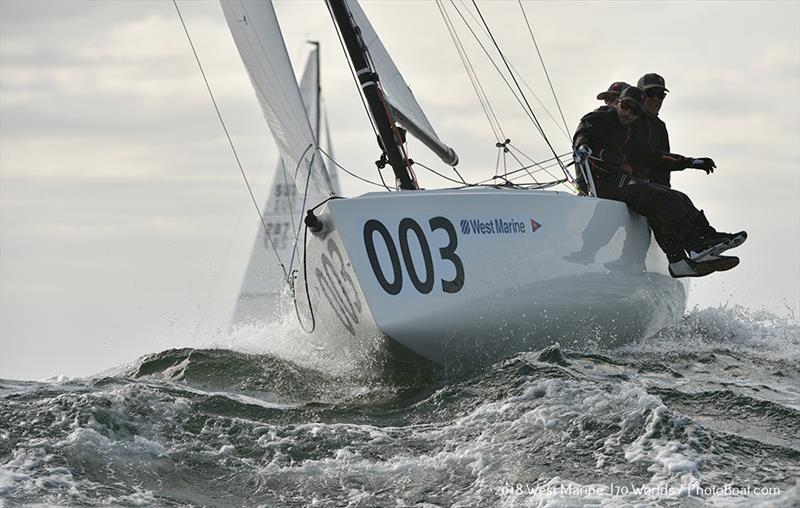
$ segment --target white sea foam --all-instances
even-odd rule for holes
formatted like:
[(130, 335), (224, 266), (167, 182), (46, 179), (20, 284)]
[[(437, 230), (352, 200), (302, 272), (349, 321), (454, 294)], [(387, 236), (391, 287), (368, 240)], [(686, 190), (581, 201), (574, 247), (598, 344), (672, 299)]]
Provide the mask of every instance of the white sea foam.
[(267, 354), (291, 361), (299, 365), (333, 375), (366, 374), (374, 370), (376, 362), (380, 358), (377, 352), (382, 344), (378, 337), (363, 349), (345, 351), (327, 346), (318, 340), (315, 336), (304, 331), (293, 312), (283, 314), (280, 319), (269, 323), (257, 322), (240, 325), (230, 331), (207, 337), (205, 341), (197, 346), (202, 347), (227, 349), (244, 353), (261, 355)]
[[(447, 423), (378, 428), (366, 425), (313, 423), (285, 429), (263, 438), (259, 444), (266, 448), (280, 449), (313, 435), (313, 439), (325, 442), (342, 442), (347, 443), (328, 457), (293, 463), (278, 454), (261, 473), (276, 476), (300, 474), (319, 479), (331, 477), (388, 478), (390, 483), (405, 484), (416, 478), (431, 478), (441, 485), (464, 485), (457, 497), (462, 504), (480, 503), (490, 491), (500, 488), (509, 476), (517, 478), (526, 476), (525, 464), (530, 464), (529, 451), (541, 437), (552, 446), (569, 448), (572, 431), (590, 419), (620, 428), (595, 451), (598, 477), (624, 468), (618, 460), (644, 464), (652, 474), (649, 482), (638, 486), (653, 490), (663, 484), (671, 486), (690, 485), (697, 483), (697, 451), (683, 444), (691, 433), (702, 432), (696, 425), (683, 422), (677, 425), (660, 399), (629, 383), (622, 383), (614, 388), (593, 383), (561, 379), (535, 379), (525, 384), (521, 395), (483, 404), (470, 412)], [(399, 453), (385, 460), (376, 460), (363, 453), (366, 444), (375, 443), (395, 443), (401, 447), (410, 442), (427, 443), (432, 452), (417, 454)], [(502, 498), (509, 506), (520, 503), (544, 507), (550, 498), (545, 494), (512, 493)], [(575, 497), (587, 502), (595, 498)], [(672, 435), (670, 439), (662, 437), (662, 433)], [(609, 500), (624, 498), (609, 496)]]
[(75, 500), (83, 499), (82, 492), (96, 488), (98, 485), (86, 479), (76, 479), (70, 470), (54, 463), (54, 456), (48, 453), (42, 448), (31, 447), (15, 450), (11, 459), (0, 467), (0, 496), (5, 497), (18, 496), (47, 492), (66, 495)]
[(680, 353), (691, 352), (695, 353), (708, 352), (721, 349), (744, 353), (766, 359), (776, 359), (796, 364), (800, 362), (800, 322), (794, 317), (780, 317), (765, 311), (753, 311), (740, 306), (694, 309), (679, 323), (662, 331), (658, 334), (637, 344), (620, 348), (616, 350), (620, 352), (647, 353)]

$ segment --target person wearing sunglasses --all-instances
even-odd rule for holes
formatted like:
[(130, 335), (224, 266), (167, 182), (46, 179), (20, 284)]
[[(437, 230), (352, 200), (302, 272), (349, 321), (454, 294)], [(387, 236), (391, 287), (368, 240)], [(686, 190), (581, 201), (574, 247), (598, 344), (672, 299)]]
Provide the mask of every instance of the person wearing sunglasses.
[[(665, 88), (665, 79), (657, 73), (648, 73), (639, 78), (636, 86), (645, 92), (645, 99), (643, 103), (644, 114), (638, 119), (632, 127), (634, 135), (638, 142), (645, 143), (650, 151), (666, 154), (670, 154), (670, 145), (668, 133), (665, 123), (659, 118), (659, 113), (669, 90)], [(702, 170), (711, 175), (716, 167), (712, 158), (702, 157), (671, 161), (667, 164), (661, 164), (659, 160), (653, 161), (641, 168), (640, 174), (651, 182), (671, 187), (671, 172), (691, 168)]]
[[(702, 170), (711, 175), (716, 167), (713, 159), (705, 157), (698, 158), (682, 156), (670, 153), (670, 145), (668, 133), (665, 123), (658, 117), (667, 93), (664, 77), (655, 73), (648, 73), (639, 78), (637, 86), (646, 92), (643, 107), (644, 113), (632, 125), (632, 135), (638, 146), (639, 153), (660, 154), (656, 157), (643, 156), (640, 160), (641, 164), (634, 164), (635, 174), (651, 182), (671, 188), (671, 172), (691, 168)], [(710, 225), (703, 210), (699, 210), (687, 195), (675, 190), (674, 197), (681, 200), (686, 208), (691, 211), (691, 219), (693, 226), (706, 243), (712, 242), (727, 241), (734, 247), (742, 244), (747, 239), (747, 233), (743, 231), (731, 234), (719, 232)], [(653, 228), (654, 235), (659, 244), (663, 241), (658, 228)]]
[(652, 183), (636, 175), (635, 168), (643, 161), (657, 161), (663, 167), (677, 167), (685, 162), (686, 158), (649, 150), (645, 144), (637, 143), (632, 137), (632, 126), (643, 113), (646, 94), (641, 88), (631, 86), (623, 91), (614, 109), (609, 111), (595, 111), (583, 116), (573, 139), (576, 161), (580, 166), (587, 161), (595, 183), (598, 197), (625, 202), (630, 209), (646, 217), (653, 228), (659, 231), (659, 244), (669, 260), (669, 273), (674, 277), (695, 277), (733, 268), (739, 263), (738, 257), (718, 256), (724, 251), (735, 246), (726, 240), (704, 238), (698, 232), (692, 220), (696, 212), (677, 192), (663, 185)]

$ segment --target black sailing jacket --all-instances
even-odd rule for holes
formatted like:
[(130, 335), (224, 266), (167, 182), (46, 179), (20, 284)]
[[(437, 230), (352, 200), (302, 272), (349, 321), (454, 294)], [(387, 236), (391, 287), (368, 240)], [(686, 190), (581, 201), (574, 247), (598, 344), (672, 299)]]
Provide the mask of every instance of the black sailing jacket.
[(580, 145), (585, 145), (591, 148), (593, 157), (590, 161), (590, 166), (595, 178), (608, 174), (624, 172), (629, 172), (624, 169), (629, 162), (631, 151), (631, 128), (620, 123), (616, 110), (612, 109), (604, 111), (594, 111), (585, 115), (581, 120), (573, 138), (573, 146), (577, 149)]
[[(640, 151), (644, 152), (648, 151), (665, 154), (670, 154), (670, 146), (668, 132), (665, 123), (656, 116), (652, 117), (643, 113), (632, 125), (632, 135), (636, 143), (641, 143)], [(681, 167), (666, 165), (659, 161), (648, 163), (644, 161), (640, 164), (634, 164), (634, 170), (637, 175), (647, 178), (652, 182), (661, 184), (670, 187), (670, 171), (686, 169)]]
[[(605, 111), (594, 111), (583, 116), (573, 139), (573, 145), (575, 149), (582, 145), (588, 145), (592, 150), (591, 168), (596, 178), (615, 173), (632, 173), (637, 176), (646, 177), (652, 174), (660, 175), (667, 174), (667, 184), (669, 171), (685, 169), (691, 161), (687, 157), (668, 153), (668, 139), (666, 139), (667, 149), (658, 149), (650, 144), (641, 131), (635, 127), (641, 118), (629, 126), (623, 125), (619, 120), (616, 109)], [(666, 128), (663, 133), (666, 137)]]

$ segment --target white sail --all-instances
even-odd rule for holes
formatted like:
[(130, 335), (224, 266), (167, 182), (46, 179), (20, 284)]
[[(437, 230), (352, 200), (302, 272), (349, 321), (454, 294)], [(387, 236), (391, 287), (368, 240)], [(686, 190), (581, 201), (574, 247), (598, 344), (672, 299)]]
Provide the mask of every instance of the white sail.
[[(232, 326), (259, 321), (269, 321), (279, 316), (283, 310), (280, 305), (282, 292), (287, 285), (282, 270), (276, 261), (276, 252), (284, 264), (288, 266), (293, 254), (294, 236), (302, 215), (301, 204), (302, 198), (292, 177), (286, 169), (283, 163), (279, 160), (268, 197), (262, 213), (263, 225), (258, 223), (258, 232), (231, 323)], [(316, 132), (318, 121), (317, 113), (321, 111), (321, 102), (318, 77), (319, 70), (318, 49), (314, 49), (309, 55), (300, 84), (301, 96), (309, 118), (314, 128), (316, 137), (321, 137), (321, 133)], [(335, 193), (340, 194), (336, 172), (331, 171), (331, 182)], [(326, 124), (325, 131), (327, 138), (327, 153), (332, 154), (330, 134)]]
[(443, 143), (439, 138), (393, 61), (374, 29), (356, 0), (346, 0), (356, 25), (360, 30), (362, 39), (368, 50), (372, 62), (379, 77), (384, 95), (391, 106), (399, 123), (449, 165), (454, 165), (458, 164), (458, 158), (453, 149)]
[(333, 193), (328, 173), (318, 151), (316, 139), (305, 108), (272, 4), (268, 2), (253, 0), (234, 0), (221, 2), (228, 25), (247, 70), (257, 97), (286, 167), (306, 204), (301, 209), (317, 204)]
[[(323, 105), (324, 125), (324, 130), (326, 138), (326, 151), (331, 161), (336, 161), (333, 146), (331, 139), (331, 134), (327, 111)], [(337, 168), (335, 164), (331, 163), (328, 169), (332, 188), (337, 195), (341, 195), (340, 185)], [(322, 97), (320, 97), (320, 104), (322, 104)]]

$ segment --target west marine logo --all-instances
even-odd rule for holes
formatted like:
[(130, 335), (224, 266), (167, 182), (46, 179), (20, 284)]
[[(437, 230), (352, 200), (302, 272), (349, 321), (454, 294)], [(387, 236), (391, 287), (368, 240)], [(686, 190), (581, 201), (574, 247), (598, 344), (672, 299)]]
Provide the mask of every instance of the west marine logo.
[(460, 226), (462, 234), (467, 235), (494, 235), (517, 234), (524, 234), (529, 231), (534, 232), (542, 226), (531, 218), (529, 226), (524, 222), (513, 219), (506, 219), (496, 218), (494, 219), (460, 219)]

